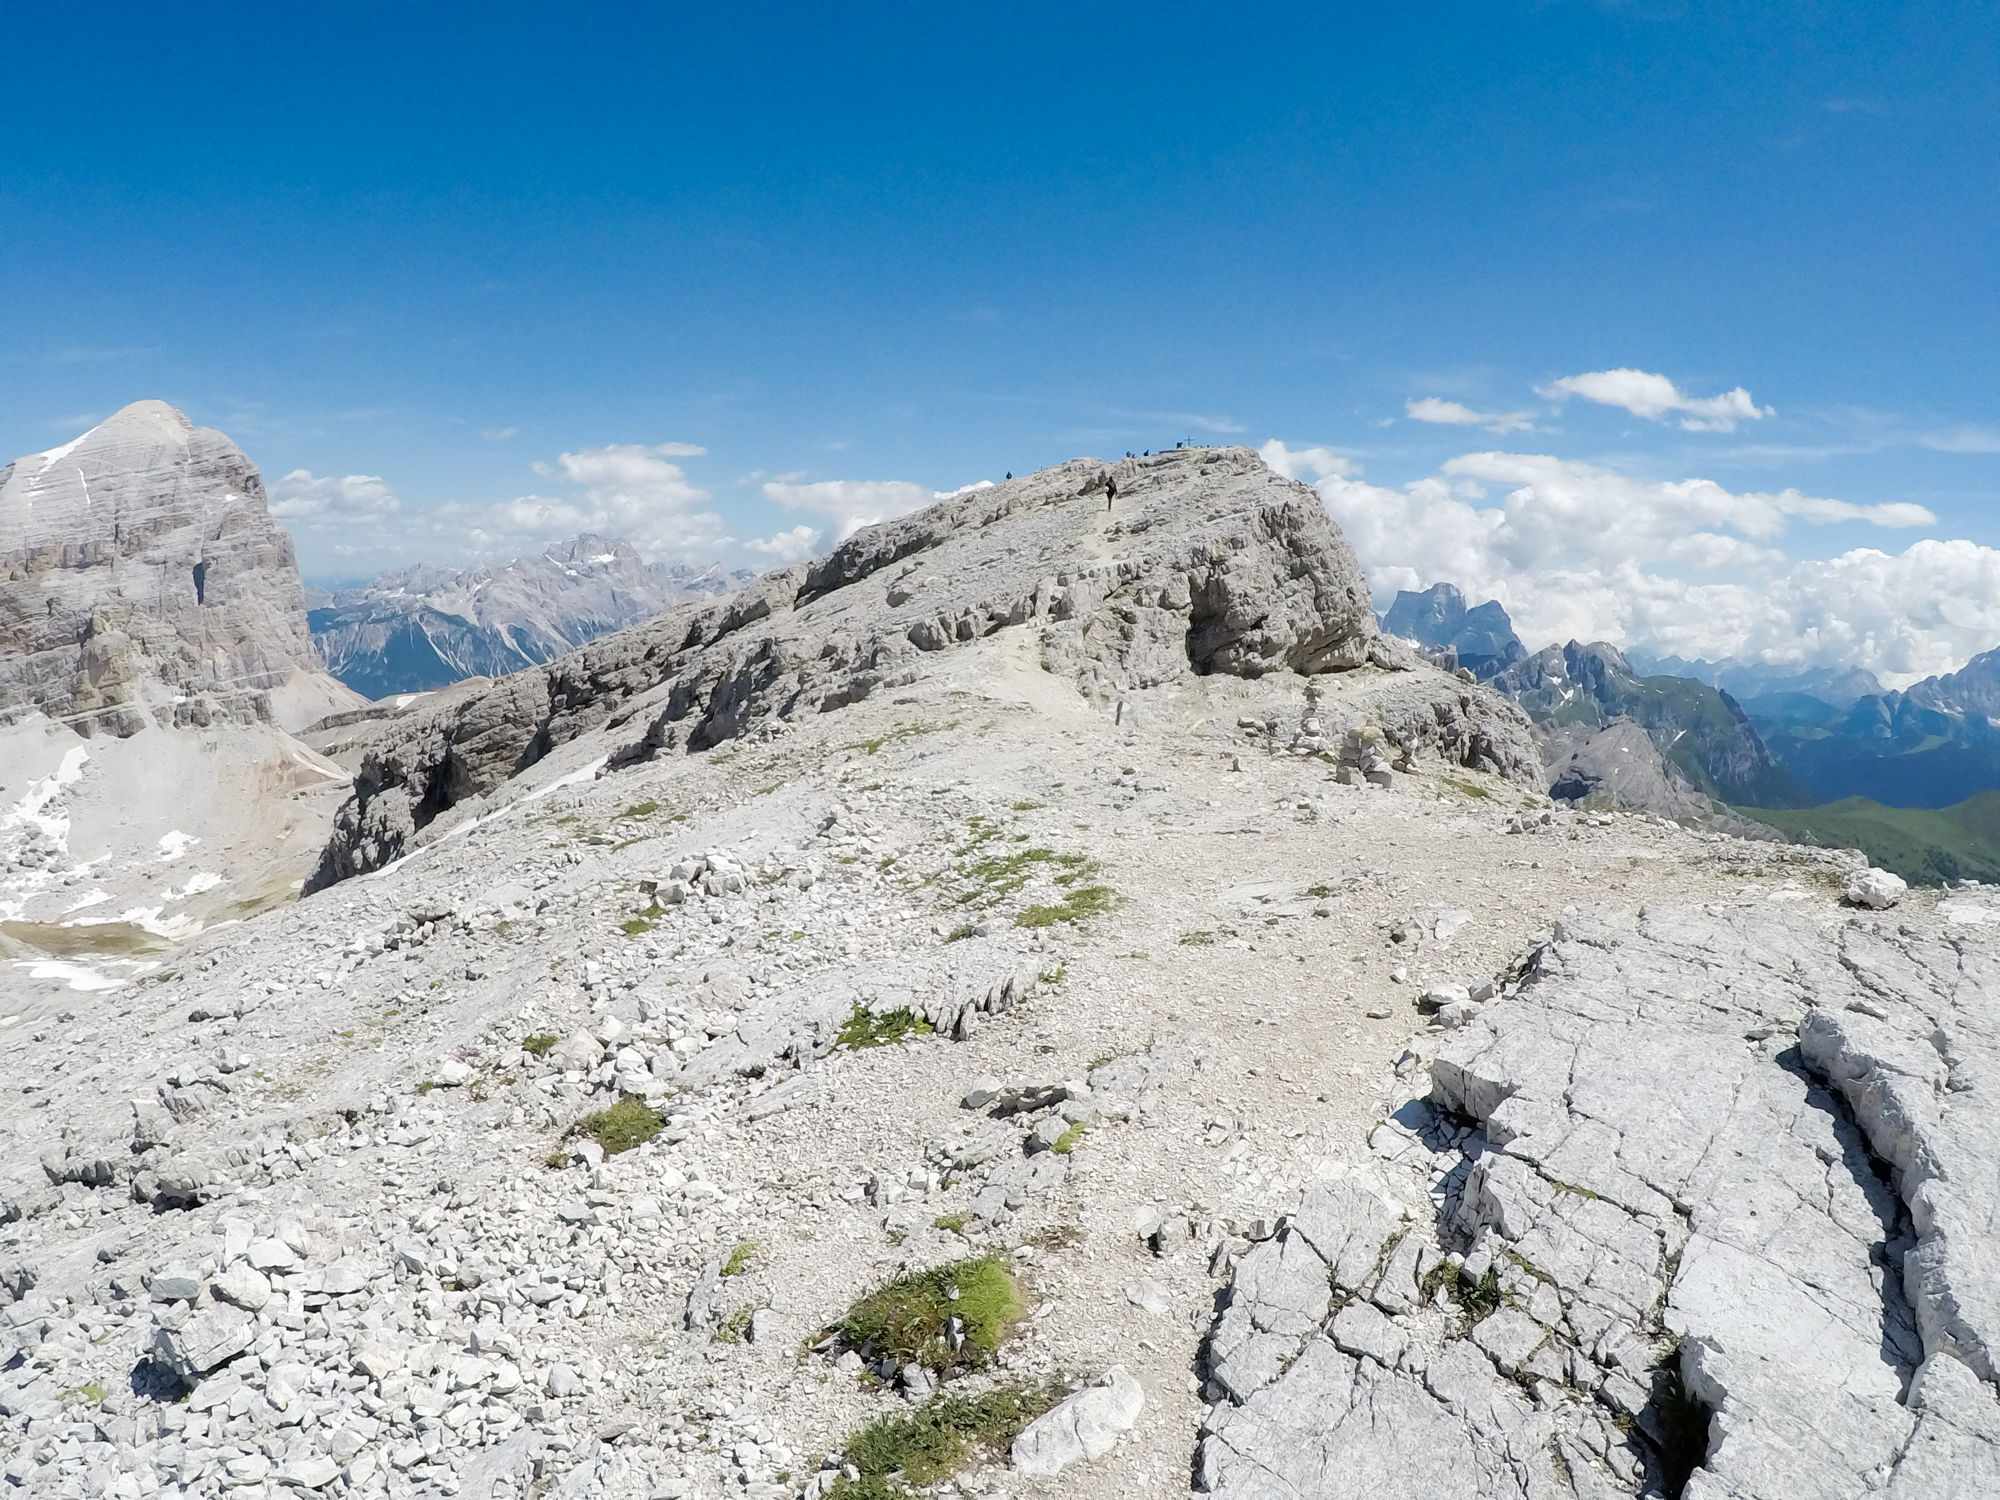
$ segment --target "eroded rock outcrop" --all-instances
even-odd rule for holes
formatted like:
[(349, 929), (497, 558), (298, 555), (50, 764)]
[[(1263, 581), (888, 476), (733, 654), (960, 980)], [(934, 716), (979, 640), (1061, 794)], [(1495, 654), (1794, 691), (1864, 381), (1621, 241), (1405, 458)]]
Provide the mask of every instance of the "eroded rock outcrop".
[(1633, 721), (1621, 718), (1601, 727), (1583, 723), (1558, 726), (1548, 734), (1549, 795), (1560, 800), (1601, 807), (1650, 812), (1660, 816), (1698, 822), (1714, 815), (1714, 804), (1691, 785), (1675, 765), (1664, 758), (1646, 731)]
[[(631, 727), (614, 764), (705, 749), (918, 680), (956, 649), (1009, 630), (1019, 631), (1025, 660), (1099, 701), (1209, 673), (1246, 677), (1415, 664), (1378, 634), (1356, 557), (1311, 490), (1271, 472), (1250, 449), (1186, 449), (1106, 466), (1085, 459), (954, 497), (919, 514), (866, 529), (820, 559), (767, 575), (720, 602), (685, 605), (416, 721), (365, 761), (311, 888), (386, 865), (444, 810), (490, 791), (558, 746), (598, 728)], [(1403, 705), (1412, 737), (1487, 769), (1529, 781), (1538, 771), (1522, 717), (1486, 691), (1435, 678), (1425, 703)]]
[(167, 727), (266, 720), (292, 729), (359, 698), (323, 675), (311, 642), (291, 538), (270, 518), (260, 472), (233, 443), (160, 401), (135, 402), (69, 444), (18, 460), (0, 471), (0, 724), (42, 713), (83, 733), (128, 736), (154, 723)]
[(1995, 1391), (1994, 1149), (1985, 1099), (1995, 1061), (1991, 959), (1936, 935), (1865, 919), (1830, 932), (1807, 921), (1709, 908), (1573, 926), (1530, 957), (1512, 996), (1489, 1006), (1442, 1050), (1429, 1094), (1376, 1130), (1377, 1167), (1310, 1191), (1282, 1234), (1245, 1256), (1210, 1344), (1213, 1405), (1198, 1470), (1208, 1491), (1229, 1496), (1575, 1496), (1674, 1493), (1705, 1497), (1987, 1494), (2000, 1488), (2000, 1407)]

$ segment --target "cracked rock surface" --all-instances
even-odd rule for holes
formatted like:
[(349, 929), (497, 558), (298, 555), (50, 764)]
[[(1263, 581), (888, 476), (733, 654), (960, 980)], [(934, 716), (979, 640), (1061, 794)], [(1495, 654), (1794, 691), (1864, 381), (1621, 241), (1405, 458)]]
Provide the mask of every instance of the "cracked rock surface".
[(1282, 1233), (1243, 1258), (1209, 1343), (1212, 1406), (1198, 1463), (1201, 1484), (1228, 1496), (1547, 1496), (1673, 1493), (1709, 1497), (1977, 1494), (2000, 1488), (1991, 1344), (1995, 1322), (1992, 957), (1939, 929), (1707, 907), (1567, 921), (1517, 968), (1509, 993), (1447, 1041), (1430, 1068), (1430, 1087), (1373, 1132), (1374, 1163), (1310, 1190)]

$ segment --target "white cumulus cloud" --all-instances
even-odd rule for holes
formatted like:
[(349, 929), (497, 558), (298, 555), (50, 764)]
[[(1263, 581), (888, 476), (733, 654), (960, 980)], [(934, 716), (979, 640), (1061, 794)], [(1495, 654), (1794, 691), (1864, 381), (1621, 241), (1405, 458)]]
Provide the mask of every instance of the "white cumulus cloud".
[(1417, 400), (1407, 400), (1405, 404), (1407, 414), (1411, 419), (1432, 424), (1476, 426), (1497, 433), (1532, 430), (1534, 413), (1525, 411), (1504, 413), (1479, 412), (1460, 403), (1433, 397), (1427, 397)]
[(371, 518), (393, 514), (401, 509), (401, 502), (381, 476), (316, 476), (302, 467), (286, 474), (269, 487), (270, 514), (284, 520), (305, 520), (324, 517)]
[(863, 527), (908, 514), (950, 497), (992, 485), (988, 480), (943, 493), (908, 481), (827, 480), (801, 484), (794, 476), (765, 482), (759, 489), (764, 498), (789, 511), (807, 511), (826, 517), (833, 522), (831, 543), (836, 545)]
[(1783, 547), (1798, 527), (1853, 522), (1897, 529), (1936, 524), (1931, 512), (1912, 504), (1864, 506), (1792, 491), (1737, 493), (1706, 479), (1645, 481), (1596, 465), (1544, 455), (1480, 452), (1449, 460), (1438, 473), (1397, 489), (1369, 484), (1325, 449), (1291, 449), (1275, 441), (1261, 451), (1275, 470), (1313, 485), (1358, 552), (1380, 608), (1398, 591), (1451, 581), (1474, 600), (1500, 599), (1530, 649), (1575, 638), (1714, 660), (1726, 656), (1806, 666), (1856, 664), (1896, 683), (1955, 668), (1971, 655), (2000, 645), (2000, 552), (1963, 541), (1920, 540), (1899, 554), (1861, 547), (1827, 560), (1794, 560)]
[(812, 557), (820, 550), (821, 530), (802, 524), (787, 530), (778, 532), (767, 538), (751, 539), (743, 544), (746, 550), (779, 566), (786, 566)]
[(588, 531), (629, 540), (648, 557), (707, 561), (738, 544), (722, 517), (710, 509), (711, 493), (693, 483), (673, 459), (706, 454), (704, 447), (671, 441), (655, 445), (617, 444), (562, 453), (554, 462), (533, 464), (534, 473), (565, 488), (567, 493), (528, 495), (486, 506), (452, 501), (432, 511), (434, 531), (457, 537), (475, 552), (490, 554), (526, 543), (544, 543)]
[(1545, 398), (1560, 402), (1574, 395), (1595, 403), (1620, 407), (1644, 419), (1657, 421), (1675, 412), (1682, 413), (1681, 427), (1690, 431), (1734, 431), (1738, 421), (1757, 420), (1774, 414), (1773, 407), (1759, 407), (1746, 389), (1738, 387), (1715, 397), (1698, 398), (1685, 395), (1668, 377), (1631, 368), (1621, 368), (1560, 378), (1536, 391)]

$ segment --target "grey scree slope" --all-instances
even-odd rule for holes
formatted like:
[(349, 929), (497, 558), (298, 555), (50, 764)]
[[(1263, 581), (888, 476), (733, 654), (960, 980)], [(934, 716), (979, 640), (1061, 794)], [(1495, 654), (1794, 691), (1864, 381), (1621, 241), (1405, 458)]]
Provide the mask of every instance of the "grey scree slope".
[[(1008, 1255), (1033, 1309), (985, 1379), (1055, 1381), (1095, 1405), (1063, 1471), (985, 1454), (941, 1492), (1025, 1500), (1120, 1500), (1185, 1493), (1438, 1500), (1659, 1495), (1683, 1473), (1697, 1498), (1994, 1494), (1992, 966), (2000, 907), (1978, 893), (1909, 892), (1892, 917), (1840, 906), (1846, 856), (1553, 807), (1519, 780), (1513, 711), (1430, 667), (1294, 673), (1284, 654), (1325, 629), (1296, 599), (1338, 540), (1312, 510), (1266, 525), (1300, 495), (1229, 453), (1180, 455), (1125, 471), (1267, 488), (1272, 498), (1131, 535), (1080, 482), (1040, 507), (1076, 512), (1042, 612), (960, 642), (954, 621), (988, 593), (943, 543), (730, 633), (713, 657), (639, 671), (646, 631), (538, 676), (540, 712), (493, 741), (485, 795), (443, 779), (402, 859), (186, 944), (166, 962), (82, 995), (58, 966), (7, 965), (0, 1048), (0, 1494), (386, 1499), (826, 1500), (855, 1431), (914, 1409), (923, 1380), (808, 1351), (865, 1287), (979, 1253)], [(1119, 573), (1146, 558), (1241, 602), (1235, 641), (1292, 618), (1235, 671), (1197, 672), (1186, 641), (1202, 610), (1142, 604)], [(571, 1127), (629, 1094), (666, 1117), (656, 1141), (601, 1160)], [(1365, 785), (1333, 763), (1340, 728), (1369, 722), (1422, 751)], [(921, 1015), (935, 1030), (871, 1048), (842, 1039), (857, 1013)], [(867, 672), (867, 640), (894, 650), (895, 687), (816, 711)], [(582, 731), (544, 740), (551, 682), (571, 683)], [(616, 660), (653, 685), (586, 696), (587, 663)], [(733, 697), (715, 687), (782, 645), (794, 665)], [(824, 659), (804, 623), (840, 604), (851, 623)], [(1023, 551), (1011, 524), (994, 524), (978, 552)], [(1088, 917), (1047, 919), (1086, 888), (1104, 896)], [(1145, 640), (1161, 654), (1156, 687), (1128, 662)], [(448, 771), (458, 718), (425, 730)], [(677, 735), (740, 725), (698, 755)], [(926, 621), (953, 625), (934, 651), (909, 638)], [(909, 611), (927, 574), (959, 581)]]
[[(1210, 1343), (1215, 1398), (1198, 1467), (1203, 1486), (1228, 1497), (1604, 1496), (1681, 1491), (1700, 1500), (2000, 1495), (2000, 1412), (1993, 1387), (2000, 1281), (1995, 1235), (1995, 965), (1991, 954), (1922, 927), (1870, 921), (1834, 928), (1712, 908), (1568, 925), (1524, 963), (1518, 994), (1496, 1003), (1448, 1042), (1432, 1067), (1432, 1090), (1375, 1131), (1376, 1169), (1312, 1189), (1281, 1234), (1244, 1257)], [(1491, 1273), (1497, 1306), (1475, 1322), (1428, 1302), (1420, 1288), (1434, 1271), (1476, 1282)]]
[[(486, 794), (557, 747), (600, 727), (632, 726), (614, 765), (670, 750), (698, 751), (917, 680), (932, 655), (1010, 629), (1032, 632), (1042, 666), (1098, 699), (1199, 674), (1327, 673), (1364, 664), (1408, 664), (1376, 629), (1365, 582), (1351, 548), (1309, 488), (1273, 474), (1249, 448), (1179, 450), (1109, 466), (1119, 493), (1106, 504), (1100, 462), (1083, 459), (953, 499), (912, 516), (865, 529), (821, 559), (773, 573), (720, 602), (685, 605), (414, 722), (365, 760), (310, 890), (389, 863), (445, 810)], [(1460, 763), (1533, 785), (1541, 772), (1522, 717), (1489, 693), (1427, 690), (1383, 709), (1414, 750), (1436, 748)]]

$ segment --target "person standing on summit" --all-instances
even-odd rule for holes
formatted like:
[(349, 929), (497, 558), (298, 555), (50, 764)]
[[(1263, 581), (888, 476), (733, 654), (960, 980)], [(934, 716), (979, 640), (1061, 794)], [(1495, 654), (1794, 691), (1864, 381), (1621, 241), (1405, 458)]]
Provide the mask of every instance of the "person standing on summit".
[(1108, 470), (1102, 470), (1099, 477), (1103, 480), (1107, 497), (1107, 513), (1111, 510), (1117, 494), (1117, 487), (1115, 477), (1111, 476)]

